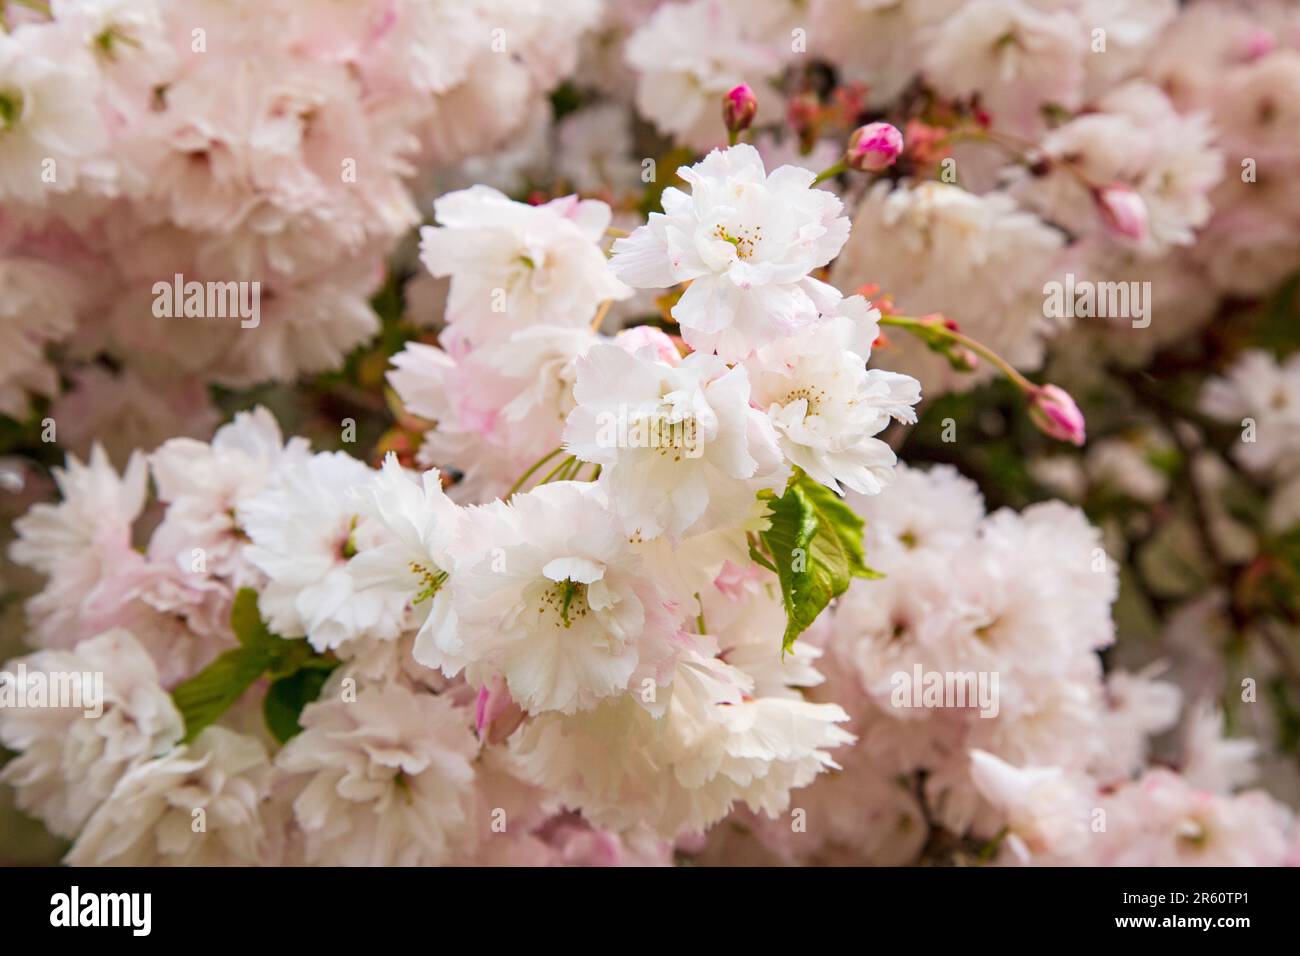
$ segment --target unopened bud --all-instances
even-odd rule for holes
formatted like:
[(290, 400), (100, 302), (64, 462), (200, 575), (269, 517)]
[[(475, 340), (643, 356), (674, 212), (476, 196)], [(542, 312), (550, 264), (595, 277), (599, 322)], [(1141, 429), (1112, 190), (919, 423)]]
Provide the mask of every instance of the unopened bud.
[(475, 729), (480, 739), (492, 743), (502, 743), (519, 725), (526, 714), (513, 699), (503, 678), (497, 675), (480, 689), (475, 708)]
[(1117, 234), (1139, 242), (1147, 236), (1148, 213), (1146, 203), (1136, 191), (1126, 186), (1111, 186), (1098, 189), (1094, 195), (1102, 218), (1107, 227)]
[(890, 123), (876, 122), (859, 127), (850, 137), (844, 160), (850, 168), (868, 172), (879, 172), (894, 164), (903, 149), (904, 142), (901, 132)]
[(680, 364), (682, 355), (672, 338), (659, 328), (649, 325), (641, 325), (620, 331), (614, 338), (613, 343), (633, 354), (643, 354), (675, 366)]
[(1048, 384), (1035, 387), (1030, 394), (1029, 414), (1032, 421), (1042, 432), (1055, 439), (1068, 442), (1081, 447), (1085, 441), (1085, 421), (1082, 413), (1070, 395), (1055, 385)]
[(748, 85), (742, 83), (725, 94), (723, 102), (723, 117), (727, 130), (733, 134), (748, 129), (755, 117), (758, 106), (756, 95)]
[(1262, 29), (1258, 29), (1247, 38), (1244, 47), (1245, 58), (1251, 61), (1261, 58), (1272, 52), (1278, 44), (1272, 33)]

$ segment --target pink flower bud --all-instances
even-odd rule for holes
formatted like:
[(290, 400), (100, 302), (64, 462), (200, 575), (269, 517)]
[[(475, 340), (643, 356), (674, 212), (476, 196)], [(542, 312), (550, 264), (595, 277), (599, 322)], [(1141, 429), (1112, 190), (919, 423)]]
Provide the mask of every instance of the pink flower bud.
[(1244, 49), (1246, 59), (1252, 61), (1267, 55), (1275, 49), (1277, 44), (1273, 34), (1263, 29), (1258, 29), (1247, 38)]
[(1035, 388), (1030, 394), (1029, 417), (1041, 431), (1055, 439), (1068, 442), (1081, 447), (1085, 441), (1085, 421), (1082, 413), (1070, 395), (1055, 385), (1048, 384)]
[(633, 354), (643, 354), (649, 358), (658, 360), (677, 367), (681, 361), (681, 353), (671, 337), (655, 326), (643, 325), (619, 331), (612, 342)]
[(845, 158), (847, 165), (853, 169), (869, 172), (879, 172), (894, 164), (903, 150), (904, 142), (901, 132), (890, 123), (876, 122), (859, 127), (850, 137)]
[(732, 133), (737, 133), (746, 129), (750, 126), (756, 114), (758, 105), (756, 96), (748, 85), (742, 83), (725, 94), (723, 102), (723, 117), (727, 130)]
[(513, 699), (502, 676), (497, 675), (480, 689), (475, 708), (475, 728), (480, 739), (493, 743), (503, 742), (519, 725), (526, 714)]
[(1096, 191), (1095, 198), (1102, 218), (1107, 227), (1117, 234), (1139, 242), (1146, 237), (1148, 217), (1146, 203), (1138, 193), (1129, 187), (1116, 185), (1102, 188)]

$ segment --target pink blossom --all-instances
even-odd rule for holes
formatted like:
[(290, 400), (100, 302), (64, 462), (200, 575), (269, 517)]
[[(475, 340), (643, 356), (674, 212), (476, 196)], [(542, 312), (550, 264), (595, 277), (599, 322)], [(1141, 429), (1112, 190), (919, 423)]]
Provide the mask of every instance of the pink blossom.
[(845, 158), (847, 163), (851, 168), (868, 172), (879, 172), (894, 164), (903, 150), (904, 141), (901, 132), (890, 123), (876, 122), (859, 127), (850, 137)]
[(1057, 386), (1049, 384), (1036, 388), (1031, 394), (1030, 417), (1038, 428), (1050, 437), (1082, 446), (1085, 440), (1085, 421), (1077, 405), (1069, 394)]
[(741, 83), (728, 91), (723, 100), (723, 117), (728, 132), (737, 133), (750, 127), (756, 114), (758, 105), (754, 91), (746, 84)]
[(1142, 241), (1148, 234), (1148, 211), (1146, 203), (1136, 191), (1125, 185), (1103, 187), (1094, 194), (1099, 211), (1106, 226), (1116, 234), (1135, 241)]

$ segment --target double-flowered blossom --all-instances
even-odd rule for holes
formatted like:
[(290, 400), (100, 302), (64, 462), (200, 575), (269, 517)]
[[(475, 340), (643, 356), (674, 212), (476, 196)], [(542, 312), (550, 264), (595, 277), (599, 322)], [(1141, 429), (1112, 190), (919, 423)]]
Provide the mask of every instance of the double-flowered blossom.
[(258, 739), (220, 727), (208, 727), (192, 742), (130, 769), (93, 814), (66, 859), (74, 866), (116, 865), (121, 866), (178, 865), (196, 866), (253, 865), (274, 860), (263, 853), (268, 825), (261, 811), (268, 798), (273, 773), (265, 746)]
[(272, 630), (286, 637), (306, 637), (317, 650), (329, 650), (361, 637), (392, 638), (398, 634), (406, 607), (406, 596), (398, 590), (362, 586), (353, 563), (361, 553), (384, 546), (390, 536), (380, 522), (362, 513), (362, 501), (350, 492), (370, 479), (370, 470), (363, 463), (342, 452), (322, 452), (286, 466), (267, 487), (238, 507), (238, 519), (250, 541), (246, 553), (248, 561), (267, 577), (260, 595), (260, 609)]
[(686, 281), (690, 283), (671, 311), (687, 344), (698, 351), (715, 352), (727, 361), (737, 361), (768, 342), (808, 329), (839, 300), (840, 293), (810, 273), (828, 264), (841, 250), (850, 232), (840, 199), (825, 191), (811, 188), (816, 173), (798, 166), (784, 166), (767, 173), (757, 150), (744, 144), (725, 150), (715, 150), (695, 166), (678, 169), (678, 174), (690, 187), (690, 194), (671, 186), (663, 192), (663, 213), (651, 213), (648, 223), (614, 244), (611, 266), (620, 279), (636, 288), (667, 288)]
[(577, 404), (565, 425), (564, 444), (580, 460), (601, 465), (600, 485), (608, 491), (612, 509), (629, 533), (647, 539), (666, 533), (674, 537), (744, 520), (756, 491), (783, 486), (786, 476), (773, 426), (751, 403), (750, 383), (744, 366), (729, 367), (716, 356), (696, 351), (676, 365), (665, 362), (643, 347), (632, 353), (617, 345), (597, 345), (578, 362), (574, 394)]
[(424, 436), (416, 458), (426, 467), (453, 468), (463, 476), (449, 491), (459, 501), (485, 502), (504, 495), (523, 471), (559, 444), (566, 418), (574, 406), (573, 386), (576, 376), (576, 360), (601, 338), (586, 325), (578, 327), (535, 325), (466, 352), (462, 346), (446, 350), (427, 344), (411, 343), (395, 357), (388, 378), (408, 410), (435, 425)]
[[(0, 275), (11, 262), (63, 271), (62, 292), (87, 284), (98, 294), (61, 303), (38, 328), (27, 325), (17, 296), (0, 306), (0, 339), (7, 357), (0, 365), (0, 409), (17, 415), (31, 396), (60, 392), (58, 373), (105, 356), (125, 380), (147, 373), (156, 387), (197, 380), (240, 388), (335, 368), (380, 328), (369, 298), (382, 282), (384, 259), (419, 221), (419, 184), (472, 157), (491, 152), (549, 107), (547, 97), (576, 66), (580, 42), (602, 13), (599, 0), (469, 2), (366, 0), (344, 5), (320, 0), (57, 0), (7, 11), (0, 54)], [(211, 312), (158, 314), (155, 285), (178, 276), (202, 283), (257, 283), (263, 302), (255, 330)], [(69, 341), (76, 331), (78, 348), (51, 357), (44, 345)]]
[(722, 96), (745, 81), (756, 82), (778, 68), (777, 59), (766, 45), (756, 43), (739, 29), (741, 19), (716, 0), (694, 0), (663, 5), (627, 40), (625, 54), (628, 64), (638, 71), (635, 98), (639, 111), (663, 131), (703, 151), (724, 141), (725, 131), (717, 116)]
[[(0, 710), (0, 743), (22, 755), (6, 765), (0, 778), (15, 786), (20, 807), (43, 816), (52, 832), (73, 838), (110, 793), (126, 771), (169, 750), (183, 737), (183, 722), (169, 695), (162, 689), (153, 660), (129, 632), (117, 628), (82, 642), (70, 651), (45, 650), (9, 663), (9, 668), (23, 667), (26, 674), (75, 675), (84, 682), (80, 706), (49, 707), (21, 706)], [(103, 676), (102, 698), (91, 702), (95, 674)], [(100, 711), (93, 720), (84, 718), (92, 710)]]
[(842, 486), (867, 495), (878, 491), (889, 482), (896, 457), (888, 445), (874, 437), (893, 420), (911, 424), (917, 419), (913, 407), (920, 399), (919, 383), (909, 376), (866, 367), (872, 344), (879, 334), (878, 314), (860, 295), (843, 298), (827, 321), (809, 333), (775, 341), (759, 349), (745, 363), (752, 380), (752, 402), (767, 412), (785, 457), (816, 480), (840, 492)]
[(454, 626), (440, 629), (416, 648), (417, 660), (452, 677), (463, 669), (472, 686), (483, 686), (495, 675), (503, 676), (511, 696), (530, 712), (575, 710), (590, 707), (603, 698), (625, 694), (634, 682), (660, 683), (676, 649), (677, 611), (653, 580), (644, 576), (635, 550), (609, 510), (602, 488), (586, 483), (561, 482), (467, 511), (451, 581)]
[[(1096, 652), (1115, 639), (1108, 609), (1116, 594), (1115, 568), (1081, 513), (1058, 502), (986, 515), (975, 485), (942, 465), (926, 472), (904, 468), (890, 487), (874, 498), (849, 497), (867, 518), (867, 549), (886, 578), (855, 583), (815, 641), (826, 650), (814, 664), (827, 678), (810, 689), (814, 700), (845, 702), (856, 743), (835, 755), (844, 772), (822, 776), (797, 798), (807, 814), (807, 834), (790, 835), (788, 826), (758, 820), (750, 844), (785, 861), (896, 864), (915, 860), (921, 849), (913, 839), (922, 800), (948, 831), (996, 848), (998, 862), (1013, 864), (1279, 864), (1294, 833), (1294, 819), (1283, 806), (1260, 792), (1235, 792), (1249, 776), (1250, 747), (1224, 738), (1222, 722), (1194, 715), (1195, 738), (1178, 759), (1182, 774), (1147, 767), (1149, 739), (1178, 724), (1183, 699), (1177, 687), (1147, 672), (1102, 674)], [(921, 691), (928, 675), (971, 677), (966, 696), (938, 693), (927, 702)]]
[(434, 635), (443, 628), (456, 626), (441, 589), (453, 564), (461, 512), (444, 494), (439, 472), (434, 468), (417, 477), (404, 473), (393, 454), (387, 456), (380, 471), (361, 486), (350, 489), (362, 511), (388, 531), (388, 539), (361, 551), (347, 564), (352, 585), (385, 605), (411, 607), (422, 620), (416, 639), (416, 657), (424, 658), (421, 649), (435, 641)]
[[(0, 485), (23, 495), (7, 557), (44, 580), (23, 602), (29, 650), (0, 667), (0, 782), (85, 865), (670, 865), (676, 861), (803, 864), (1276, 865), (1300, 861), (1296, 815), (1256, 785), (1274, 728), (1234, 702), (1236, 671), (1283, 695), (1289, 656), (1256, 657), (1291, 638), (1282, 578), (1300, 514), (1300, 359), (1281, 348), (1286, 300), (1266, 301), (1300, 261), (1300, 19), (1283, 5), (1137, 0), (56, 0), (0, 6)], [(1161, 658), (1125, 638), (1187, 585), (1147, 579), (1164, 546), (1206, 587), (1171, 617)], [(1210, 374), (1136, 420), (1105, 386), (1120, 383), (1141, 404), (1161, 383), (1142, 366), (1194, 371), (1199, 347)], [(29, 685), (58, 689), (72, 673), (92, 681), (93, 699), (30, 702)], [(1242, 332), (1211, 321), (1243, 298), (1260, 305)], [(1110, 282), (1127, 307), (1099, 315), (1083, 290)]]
[(1281, 472), (1292, 469), (1300, 462), (1300, 356), (1294, 355), (1282, 363), (1264, 351), (1254, 350), (1242, 354), (1223, 376), (1208, 379), (1199, 399), (1202, 409), (1214, 418), (1242, 429), (1244, 440), (1233, 447), (1233, 454), (1251, 470)]
[(421, 257), (434, 276), (451, 276), (446, 321), (455, 335), (477, 345), (500, 337), (504, 333), (539, 325), (588, 325), (603, 300), (625, 298), (632, 293), (609, 273), (599, 243), (611, 219), (610, 207), (599, 201), (566, 197), (538, 207), (516, 202), (490, 187), (479, 186), (440, 197), (433, 206), (439, 225), (421, 230)]
[(288, 774), (293, 816), (303, 833), (303, 857), (307, 863), (340, 866), (397, 866), (436, 865), (450, 861), (452, 836), (465, 825), (474, 771), (471, 762), (477, 752), (477, 742), (452, 700), (394, 685), (362, 689), (351, 703), (337, 695), (307, 707), (302, 716), (303, 730), (276, 757), (276, 766)]

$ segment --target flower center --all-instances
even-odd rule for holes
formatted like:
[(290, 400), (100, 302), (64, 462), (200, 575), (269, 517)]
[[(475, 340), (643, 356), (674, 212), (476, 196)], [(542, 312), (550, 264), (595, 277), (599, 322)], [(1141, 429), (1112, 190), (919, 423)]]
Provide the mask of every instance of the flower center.
[(2, 89), (0, 93), (0, 132), (4, 132), (16, 125), (22, 114), (24, 105), (24, 98), (20, 91), (12, 89)]
[(420, 589), (411, 603), (415, 605), (433, 597), (439, 590), (448, 577), (448, 573), (432, 566), (413, 561), (409, 565), (409, 569), (419, 580)]
[(734, 234), (724, 225), (718, 223), (713, 233), (714, 237), (731, 244), (735, 247), (738, 258), (747, 260), (751, 258), (759, 241), (761, 241), (762, 231), (762, 226), (740, 227)]
[(1014, 47), (1018, 50), (1023, 48), (1023, 44), (1020, 39), (1015, 30), (1011, 30), (999, 36), (994, 42), (993, 47), (994, 51), (1000, 53), (1006, 51), (1009, 47)]
[(826, 393), (823, 389), (812, 386), (803, 386), (789, 392), (782, 403), (784, 405), (789, 405), (801, 399), (805, 400), (807, 404), (805, 417), (815, 415), (820, 405), (826, 398)]
[(571, 628), (575, 622), (584, 619), (591, 611), (587, 598), (587, 585), (567, 579), (551, 584), (542, 594), (538, 609), (539, 615), (544, 615), (549, 611), (555, 616), (554, 627)]
[(1189, 819), (1179, 827), (1178, 840), (1191, 848), (1200, 849), (1206, 845), (1209, 839), (1209, 832), (1202, 822), (1195, 820)]
[(698, 430), (698, 423), (694, 416), (673, 422), (664, 416), (655, 421), (655, 432), (657, 439), (653, 444), (662, 458), (671, 456), (674, 461), (681, 461), (684, 453), (693, 454), (697, 448)]
[(109, 26), (94, 37), (92, 42), (95, 48), (107, 58), (112, 59), (116, 56), (116, 48), (119, 44), (136, 48), (140, 48), (140, 43), (116, 26)]
[(339, 544), (338, 551), (339, 557), (344, 561), (348, 561), (359, 552), (355, 538), (355, 532), (358, 520), (356, 515), (351, 517), (345, 536)]

